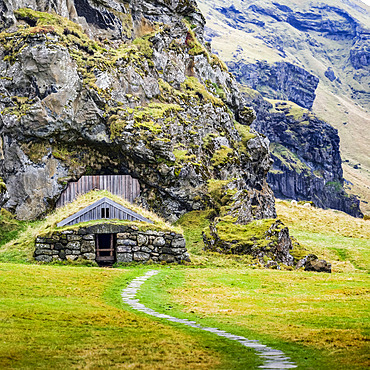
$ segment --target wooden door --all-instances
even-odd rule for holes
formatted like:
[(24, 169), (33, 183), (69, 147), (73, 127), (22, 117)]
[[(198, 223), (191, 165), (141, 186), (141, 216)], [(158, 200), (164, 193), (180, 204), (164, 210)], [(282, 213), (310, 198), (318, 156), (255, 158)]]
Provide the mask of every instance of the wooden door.
[(114, 234), (97, 234), (96, 237), (96, 262), (100, 263), (113, 264), (115, 261), (115, 251)]

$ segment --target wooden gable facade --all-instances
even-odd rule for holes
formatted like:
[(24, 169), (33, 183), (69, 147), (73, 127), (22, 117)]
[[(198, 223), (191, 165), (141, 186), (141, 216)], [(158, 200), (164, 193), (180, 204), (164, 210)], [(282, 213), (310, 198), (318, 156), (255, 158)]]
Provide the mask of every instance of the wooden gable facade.
[(136, 221), (140, 221), (144, 222), (153, 223), (152, 221), (133, 211), (121, 205), (106, 197), (104, 197), (83, 209), (63, 220), (56, 225), (59, 227), (64, 226), (68, 226), (76, 224), (82, 222), (105, 219), (114, 219)]
[(132, 178), (130, 175), (93, 175), (91, 176), (83, 176), (76, 182), (69, 182), (66, 189), (62, 193), (56, 204), (57, 207), (60, 207), (75, 200), (78, 196), (86, 193), (92, 190), (106, 190), (113, 194), (121, 197), (132, 203), (136, 197), (140, 195), (140, 185), (137, 179)]

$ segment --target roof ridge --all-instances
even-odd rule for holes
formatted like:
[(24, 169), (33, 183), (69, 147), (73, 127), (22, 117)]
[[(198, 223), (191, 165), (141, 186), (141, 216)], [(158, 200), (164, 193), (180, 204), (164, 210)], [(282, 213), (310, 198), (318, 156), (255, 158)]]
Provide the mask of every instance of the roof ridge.
[[(140, 221), (151, 223), (154, 222), (145, 217), (129, 208), (128, 208), (108, 197), (104, 196), (80, 210), (69, 216), (64, 219), (58, 223), (57, 222), (57, 227), (65, 226), (66, 225), (80, 217), (91, 210), (99, 206), (100, 204), (105, 202), (119, 210)], [(95, 218), (90, 221), (104, 219), (102, 218)], [(105, 217), (104, 220), (108, 220)]]

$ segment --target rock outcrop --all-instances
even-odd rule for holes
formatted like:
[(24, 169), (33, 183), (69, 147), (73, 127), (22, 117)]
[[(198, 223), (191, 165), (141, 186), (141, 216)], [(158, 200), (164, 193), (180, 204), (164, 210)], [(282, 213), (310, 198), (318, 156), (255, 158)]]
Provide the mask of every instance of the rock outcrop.
[(313, 254), (309, 254), (298, 262), (296, 268), (300, 268), (304, 267), (304, 271), (323, 272), (330, 273), (332, 272), (331, 268), (331, 264), (324, 260), (319, 260), (317, 256)]
[(228, 68), (235, 76), (238, 82), (260, 92), (265, 97), (274, 99), (287, 100), (291, 101), (305, 108), (311, 109), (316, 96), (315, 91), (319, 82), (318, 78), (302, 68), (287, 62), (277, 62), (271, 65), (265, 61), (259, 61), (255, 64), (243, 62), (243, 59), (236, 62), (227, 62)]
[(357, 37), (357, 41), (353, 46), (350, 51), (350, 59), (351, 63), (356, 70), (361, 69), (369, 69), (370, 63), (370, 29), (367, 34), (362, 34)]
[(316, 206), (341, 210), (355, 217), (363, 217), (359, 207), (359, 201), (356, 197), (347, 195), (343, 188), (343, 178), (342, 163), (339, 148), (339, 137), (336, 129), (320, 119), (310, 111), (301, 108), (290, 102), (283, 101), (269, 102), (256, 92), (251, 91), (243, 93), (247, 101), (255, 108), (257, 119), (252, 123), (252, 127), (266, 135), (271, 142), (271, 152), (274, 162), (272, 170), (268, 173), (268, 181), (276, 197), (284, 199), (306, 200), (314, 202)]
[(142, 190), (140, 203), (173, 221), (189, 210), (200, 209), (215, 203), (209, 191), (210, 181), (232, 184), (243, 208), (244, 220), (275, 217), (274, 197), (266, 181), (266, 175), (271, 165), (267, 139), (248, 127), (254, 114), (246, 107), (235, 81), (221, 61), (209, 51), (203, 40), (204, 19), (193, 0), (169, 1), (122, 1), (96, 2), (91, 0), (41, 1), (3, 1), (1, 3), (2, 15), (0, 42), (0, 174), (8, 190), (0, 195), (0, 206), (12, 211), (21, 219), (35, 219), (50, 210), (69, 181), (78, 179), (82, 174), (129, 174), (138, 179)]

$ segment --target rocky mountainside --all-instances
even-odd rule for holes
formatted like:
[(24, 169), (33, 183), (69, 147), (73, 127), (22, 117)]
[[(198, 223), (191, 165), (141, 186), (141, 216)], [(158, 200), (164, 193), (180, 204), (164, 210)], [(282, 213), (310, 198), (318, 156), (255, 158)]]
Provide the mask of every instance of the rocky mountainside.
[(370, 27), (369, 7), (360, 1), (349, 1), (329, 0), (325, 2), (313, 0), (284, 0), (280, 1), (266, 0), (218, 0), (214, 1), (200, 0), (199, 5), (207, 20), (206, 39), (212, 42), (213, 50), (219, 54), (236, 76), (239, 82), (260, 92), (266, 98), (293, 101), (302, 107), (311, 109), (316, 114), (338, 130), (341, 144), (341, 150), (346, 188), (351, 192), (360, 195), (362, 210), (370, 213), (370, 165), (368, 153), (369, 132), (367, 128), (370, 123), (369, 47)]
[(142, 189), (141, 204), (174, 221), (182, 214), (190, 210), (212, 207), (219, 213), (234, 215), (236, 223), (245, 224), (255, 219), (276, 217), (273, 194), (266, 182), (266, 175), (271, 165), (267, 139), (248, 127), (254, 117), (252, 111), (248, 109), (234, 79), (225, 66), (203, 43), (204, 19), (193, 0), (173, 1), (150, 0), (142, 1), (21, 1), (1, 0), (0, 5), (1, 12), (0, 57), (0, 174), (7, 191), (0, 194), (0, 205), (16, 214), (19, 219), (28, 220), (38, 218), (54, 207), (57, 199), (70, 180), (75, 180), (84, 174), (130, 174), (139, 180)]
[(289, 101), (265, 99), (257, 92), (244, 87), (243, 94), (249, 104), (255, 109), (257, 117), (251, 126), (266, 135), (272, 143), (270, 147), (272, 157), (274, 161), (272, 170), (268, 172), (268, 182), (272, 188), (276, 197), (281, 198), (312, 201), (316, 206), (341, 210), (355, 217), (362, 217), (359, 205), (359, 200), (354, 196), (349, 196), (343, 189), (344, 182), (341, 159), (339, 149), (339, 138), (337, 130), (317, 117), (314, 113)]
[(292, 101), (302, 107), (310, 109), (313, 105), (316, 96), (315, 92), (319, 82), (319, 79), (302, 68), (287, 62), (277, 62), (273, 64), (269, 64), (265, 61), (258, 61), (254, 64), (246, 64), (241, 61), (227, 63), (229, 69), (236, 78), (239, 83), (258, 91), (263, 95), (269, 98)]

